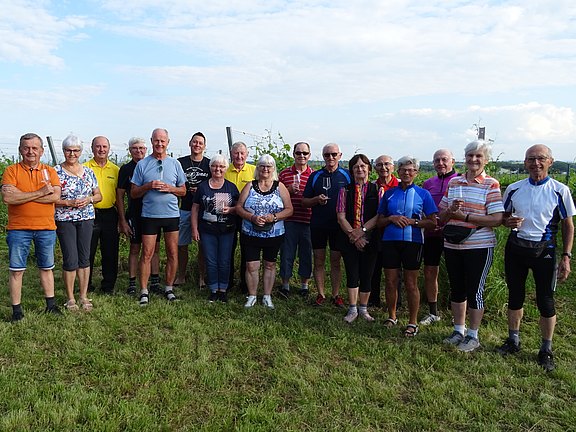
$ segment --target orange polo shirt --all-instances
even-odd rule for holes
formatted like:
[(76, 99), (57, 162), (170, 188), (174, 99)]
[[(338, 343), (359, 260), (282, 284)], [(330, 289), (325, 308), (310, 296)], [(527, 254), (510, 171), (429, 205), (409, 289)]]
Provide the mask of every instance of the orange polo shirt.
[[(21, 204), (14, 204), (8, 205), (8, 219), (7, 230), (56, 230), (54, 215), (55, 209), (55, 204), (41, 203), (32, 201)], [(50, 181), (52, 186), (60, 187), (60, 182), (57, 174), (53, 167), (40, 163), (36, 168), (32, 169), (21, 162), (7, 167), (3, 175), (2, 182), (3, 185), (12, 185), (24, 192), (34, 192), (42, 188), (44, 184), (42, 170), (47, 169), (50, 176)]]

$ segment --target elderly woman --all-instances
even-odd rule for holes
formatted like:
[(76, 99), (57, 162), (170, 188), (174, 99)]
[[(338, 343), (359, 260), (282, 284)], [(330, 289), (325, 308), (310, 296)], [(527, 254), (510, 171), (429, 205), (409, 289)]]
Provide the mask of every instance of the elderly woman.
[(386, 300), (389, 317), (384, 323), (388, 328), (397, 325), (396, 308), (398, 279), (402, 268), (404, 276), (404, 285), (406, 289), (409, 315), (409, 321), (404, 332), (405, 337), (417, 336), (418, 331), (417, 318), (419, 309), (420, 297), (417, 281), (422, 258), (422, 252), (424, 240), (424, 229), (433, 230), (436, 225), (436, 215), (438, 211), (430, 192), (413, 184), (419, 170), (419, 161), (411, 156), (404, 156), (397, 161), (400, 182), (398, 186), (385, 192), (380, 202), (378, 210), (378, 225), (384, 227), (382, 239), (382, 265), (385, 270), (385, 290)]
[(243, 219), (242, 223), (240, 240), (246, 259), (246, 280), (249, 294), (244, 306), (250, 309), (256, 302), (256, 296), (259, 279), (260, 258), (261, 252), (264, 263), (263, 281), (264, 295), (262, 303), (270, 309), (274, 308), (271, 298), (271, 294), (276, 272), (276, 259), (285, 233), (283, 220), (292, 215), (293, 209), (288, 190), (283, 184), (279, 182), (274, 158), (269, 155), (262, 155), (258, 161), (255, 172), (255, 179), (243, 188), (236, 206), (236, 213)]
[(235, 184), (223, 178), (228, 166), (228, 161), (222, 154), (216, 154), (209, 162), (211, 178), (199, 184), (195, 192), (191, 212), (192, 237), (194, 241), (200, 241), (206, 264), (207, 285), (210, 291), (209, 302), (217, 301), (227, 302), (227, 292), (229, 280), (230, 264), (230, 256), (232, 249), (236, 226), (235, 205), (239, 197), (239, 192)]
[[(369, 175), (372, 167), (369, 159), (363, 154), (356, 154), (349, 162), (349, 168), (353, 176), (353, 182), (345, 188), (340, 189), (336, 209), (338, 222), (342, 230), (340, 245), (346, 271), (349, 302), (349, 309), (343, 320), (350, 324), (359, 316), (370, 322), (375, 320), (366, 310), (371, 289), (371, 280), (378, 251), (378, 232), (376, 228), (378, 203), (378, 185), (369, 181)], [(359, 295), (360, 308), (356, 307)]]
[[(451, 306), (454, 323), (454, 331), (443, 343), (456, 346), (459, 351), (471, 352), (480, 347), (478, 331), (484, 312), (483, 294), (486, 279), (491, 266), (496, 238), (492, 228), (501, 224), (504, 210), (499, 182), (485, 173), (484, 169), (490, 158), (491, 145), (483, 140), (478, 140), (468, 144), (465, 149), (465, 159), (466, 173), (450, 180), (448, 187), (439, 205), (441, 223), (445, 223), (444, 232), (444, 252), (451, 290)], [(465, 333), (465, 321), (467, 308), (471, 327)]]
[(77, 311), (79, 307), (76, 302), (74, 294), (74, 283), (77, 276), (78, 279), (79, 291), (79, 299), (83, 310), (88, 311), (92, 310), (92, 302), (87, 298), (88, 282), (90, 267), (90, 248), (95, 212), (93, 204), (99, 202), (102, 198), (94, 172), (89, 168), (79, 163), (83, 147), (77, 136), (70, 135), (63, 140), (62, 146), (65, 161), (55, 167), (60, 180), (62, 193), (60, 198), (56, 203), (55, 217), (57, 228), (57, 233), (63, 257), (63, 279), (68, 299), (64, 307), (71, 311)]

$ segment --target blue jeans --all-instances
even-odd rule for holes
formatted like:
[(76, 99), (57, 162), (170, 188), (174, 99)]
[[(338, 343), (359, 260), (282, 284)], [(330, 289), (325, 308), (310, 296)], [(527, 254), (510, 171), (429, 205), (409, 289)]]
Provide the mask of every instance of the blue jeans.
[(221, 291), (226, 291), (228, 287), (230, 272), (230, 258), (232, 251), (233, 240), (235, 236), (235, 232), (220, 234), (213, 234), (200, 231), (200, 244), (204, 255), (206, 266), (206, 280), (207, 286), (212, 292)]
[(38, 268), (44, 270), (51, 270), (54, 266), (54, 250), (56, 242), (56, 230), (8, 230), (6, 239), (9, 249), (9, 270), (14, 271), (23, 271), (26, 269), (27, 259), (30, 251), (30, 247), (32, 240), (34, 242), (36, 259)]
[(305, 223), (285, 221), (285, 238), (280, 250), (280, 277), (283, 279), (290, 279), (292, 276), (294, 263), (296, 256), (296, 252), (298, 249), (299, 266), (298, 273), (301, 278), (310, 278), (312, 274), (312, 245), (311, 240), (310, 225)]

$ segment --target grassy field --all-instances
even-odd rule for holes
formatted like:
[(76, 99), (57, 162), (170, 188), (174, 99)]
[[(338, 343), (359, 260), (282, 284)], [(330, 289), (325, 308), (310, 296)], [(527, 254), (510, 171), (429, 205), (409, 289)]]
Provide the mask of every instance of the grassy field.
[[(0, 242), (0, 306), (2, 350), (0, 356), (0, 431), (115, 431), (119, 430), (170, 431), (206, 430), (213, 431), (357, 431), (563, 431), (574, 430), (576, 387), (576, 296), (574, 292), (574, 276), (558, 290), (558, 325), (554, 346), (558, 369), (547, 375), (534, 361), (539, 346), (538, 315), (530, 293), (522, 331), (523, 352), (513, 358), (502, 358), (493, 352), (507, 334), (505, 315), (505, 287), (501, 278), (502, 255), (499, 248), (489, 283), (486, 316), (480, 334), (483, 348), (469, 356), (443, 346), (440, 340), (451, 332), (450, 317), (446, 309), (447, 281), (443, 270), (441, 280), (443, 321), (429, 328), (423, 328), (414, 340), (401, 336), (401, 326), (390, 330), (383, 327), (384, 310), (375, 310), (376, 323), (356, 322), (351, 326), (342, 321), (345, 311), (329, 306), (317, 309), (297, 297), (282, 301), (274, 295), (276, 308), (273, 312), (260, 305), (244, 311), (242, 295), (234, 292), (228, 305), (207, 303), (207, 294), (191, 284), (178, 290), (183, 300), (173, 305), (154, 295), (148, 308), (139, 308), (136, 299), (120, 293), (114, 296), (92, 295), (95, 307), (92, 313), (65, 314), (61, 317), (43, 315), (43, 297), (34, 268), (26, 272), (23, 305), (27, 317), (17, 325), (8, 322), (11, 313), (7, 285), (7, 251), (3, 238)], [(59, 304), (65, 302), (60, 270), (55, 272)], [(128, 279), (123, 272), (116, 289), (123, 292)], [(406, 324), (406, 311), (401, 311), (400, 322)]]

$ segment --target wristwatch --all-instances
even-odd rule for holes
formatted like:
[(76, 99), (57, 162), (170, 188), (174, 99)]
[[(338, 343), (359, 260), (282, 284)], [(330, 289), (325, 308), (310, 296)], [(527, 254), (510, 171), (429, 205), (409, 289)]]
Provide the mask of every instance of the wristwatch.
[(414, 223), (415, 226), (419, 226), (419, 220), (416, 219)]
[(562, 257), (566, 256), (567, 257), (570, 259), (572, 258), (572, 254), (569, 252), (565, 252), (561, 254)]
[(362, 230), (365, 234), (367, 231), (368, 230), (364, 227), (362, 227)]
[(273, 214), (273, 221), (274, 223), (278, 222), (278, 220), (276, 214)]

